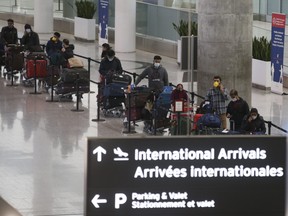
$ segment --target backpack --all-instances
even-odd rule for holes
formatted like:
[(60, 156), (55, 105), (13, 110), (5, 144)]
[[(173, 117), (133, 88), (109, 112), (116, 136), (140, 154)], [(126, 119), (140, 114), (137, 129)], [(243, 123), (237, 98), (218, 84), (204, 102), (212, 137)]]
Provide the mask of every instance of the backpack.
[(208, 101), (210, 100), (204, 100), (206, 101), (202, 101), (199, 107), (196, 112), (198, 114), (214, 113), (213, 112), (213, 107), (212, 102)]
[(212, 128), (220, 128), (221, 124), (221, 121), (219, 116), (215, 114), (209, 113), (204, 114), (199, 120), (198, 119), (197, 126), (199, 130), (203, 130), (205, 127)]

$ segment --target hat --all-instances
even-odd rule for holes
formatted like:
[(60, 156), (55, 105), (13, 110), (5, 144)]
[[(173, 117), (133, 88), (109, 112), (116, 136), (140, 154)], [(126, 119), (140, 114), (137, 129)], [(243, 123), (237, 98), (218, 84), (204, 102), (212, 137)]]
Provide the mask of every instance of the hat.
[(27, 24), (25, 24), (24, 29), (31, 29), (31, 25)]
[(251, 113), (257, 113), (258, 115), (258, 110), (255, 108), (251, 108), (250, 114)]

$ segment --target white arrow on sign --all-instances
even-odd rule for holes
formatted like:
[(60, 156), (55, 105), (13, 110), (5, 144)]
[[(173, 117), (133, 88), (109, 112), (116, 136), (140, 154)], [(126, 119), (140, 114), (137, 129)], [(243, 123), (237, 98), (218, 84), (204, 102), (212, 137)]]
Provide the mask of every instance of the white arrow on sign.
[(98, 194), (97, 193), (91, 201), (92, 203), (95, 207), (96, 208), (100, 208), (99, 204), (102, 203), (107, 203), (107, 200), (105, 199), (99, 199), (100, 195)]
[(106, 150), (100, 146), (99, 146), (93, 150), (93, 154), (97, 154), (97, 161), (100, 162), (102, 161), (102, 154), (106, 154)]

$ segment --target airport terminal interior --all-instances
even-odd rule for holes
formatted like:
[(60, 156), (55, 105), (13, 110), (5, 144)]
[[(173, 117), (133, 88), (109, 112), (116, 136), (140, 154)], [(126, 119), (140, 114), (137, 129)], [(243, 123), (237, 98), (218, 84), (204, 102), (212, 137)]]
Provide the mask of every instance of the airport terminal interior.
[[(0, 145), (0, 197), (8, 203), (0, 203), (0, 207), (9, 205), (15, 208), (22, 216), (80, 216), (84, 215), (84, 195), (85, 153), (88, 137), (112, 137), (117, 138), (133, 136), (147, 137), (153, 135), (143, 132), (143, 122), (137, 122), (132, 127), (136, 133), (123, 133), (128, 130), (123, 125), (123, 117), (104, 116), (102, 111), (99, 115), (104, 121), (95, 122), (91, 120), (97, 119), (98, 112), (96, 96), (98, 91), (97, 85), (93, 82), (99, 82), (99, 62), (101, 58), (101, 48), (97, 41), (90, 43), (75, 40), (73, 35), (60, 32), (62, 41), (65, 38), (75, 45), (74, 53), (91, 58), (98, 62), (91, 62), (90, 80), (95, 81), (90, 83), (90, 93), (84, 94), (77, 107), (77, 100), (75, 94), (70, 102), (60, 100), (55, 96), (56, 102), (47, 102), (51, 97), (45, 88), (36, 89), (42, 94), (32, 94), (35, 87), (24, 87), (19, 75), (14, 81), (14, 86), (7, 86), (11, 83), (11, 79), (4, 75), (4, 69), (1, 70), (0, 85), (0, 132), (1, 136)], [(279, 127), (288, 130), (288, 114), (286, 104), (288, 107), (288, 94), (282, 95), (271, 93), (271, 91), (252, 88), (252, 98), (251, 107), (255, 107), (266, 121), (270, 121)], [(158, 52), (147, 52), (138, 49), (134, 53), (115, 53), (121, 61), (124, 70), (139, 74), (152, 63), (154, 55)], [(162, 59), (161, 64), (167, 69), (170, 82), (174, 84), (182, 83), (187, 90), (191, 85), (185, 77), (185, 71), (181, 70), (175, 59), (161, 54)], [(270, 22), (253, 21), (254, 35), (261, 34), (261, 31), (270, 32)], [(45, 45), (53, 33), (48, 34), (39, 34), (41, 43)], [(286, 136), (287, 134), (272, 126), (270, 134)], [(23, 34), (24, 24), (15, 23), (20, 38)], [(156, 136), (170, 136), (169, 129)], [(4, 212), (2, 216), (13, 216), (18, 214), (12, 210), (10, 214)], [(193, 91), (197, 92), (197, 81), (193, 80)], [(0, 20), (0, 27), (6, 26), (6, 20)], [(147, 85), (147, 80), (143, 80), (139, 85)], [(196, 97), (195, 103), (199, 104), (202, 100)], [(71, 109), (81, 109), (83, 112), (76, 112)], [(87, 59), (82, 59), (86, 68), (87, 64)], [(213, 85), (211, 76), (211, 86), (207, 86), (207, 90)], [(288, 89), (284, 88), (284, 93), (288, 93)], [(285, 60), (286, 66), (288, 63), (286, 55)], [(286, 39), (286, 54), (288, 49)]]

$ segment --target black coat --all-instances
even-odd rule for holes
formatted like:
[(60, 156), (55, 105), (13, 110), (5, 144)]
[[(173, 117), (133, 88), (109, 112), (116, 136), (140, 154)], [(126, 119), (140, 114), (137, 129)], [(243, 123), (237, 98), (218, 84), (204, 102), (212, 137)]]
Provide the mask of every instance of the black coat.
[(99, 73), (106, 78), (106, 81), (110, 82), (110, 78), (111, 79), (113, 74), (122, 74), (123, 70), (122, 67), (120, 60), (116, 57), (111, 61), (110, 62), (106, 56), (102, 61), (101, 61), (99, 69)]
[(17, 30), (14, 26), (11, 28), (7, 26), (5, 27), (3, 27), (1, 31), (1, 42), (5, 44), (17, 44), (18, 42), (18, 35)]
[(249, 122), (248, 119), (250, 116), (250, 114), (244, 117), (241, 127), (241, 130), (246, 133), (250, 133), (257, 134), (259, 133), (264, 134), (266, 133), (266, 129), (265, 124), (263, 117), (258, 114), (256, 119)]
[(25, 46), (25, 49), (29, 50), (33, 52), (33, 51), (37, 51), (36, 52), (41, 50), (39, 39), (39, 37), (37, 33), (33, 31), (32, 31), (29, 33), (24, 34), (21, 40), (21, 44)]
[(235, 129), (236, 131), (240, 130), (242, 122), (244, 117), (249, 114), (249, 107), (246, 101), (244, 100), (240, 97), (239, 100), (235, 101), (230, 101), (227, 107), (227, 114), (230, 114), (231, 116), (230, 120), (233, 120), (235, 124)]
[(74, 47), (74, 46), (75, 45), (71, 44), (66, 48), (65, 49), (64, 53), (62, 50), (62, 55), (65, 60), (69, 60), (68, 59), (73, 57), (74, 55), (74, 51), (73, 53)]

